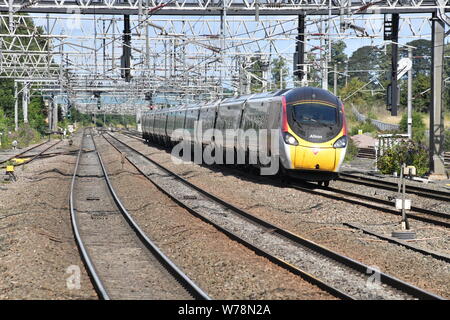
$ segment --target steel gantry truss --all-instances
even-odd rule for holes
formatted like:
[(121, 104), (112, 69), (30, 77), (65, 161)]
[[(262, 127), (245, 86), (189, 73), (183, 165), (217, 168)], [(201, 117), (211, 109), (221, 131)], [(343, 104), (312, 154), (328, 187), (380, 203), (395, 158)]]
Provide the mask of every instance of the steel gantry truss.
[(358, 10), (362, 12), (373, 13), (433, 13), (437, 7), (446, 10), (450, 9), (449, 0), (390, 0), (380, 1), (358, 0), (232, 0), (173, 0), (169, 1), (139, 0), (11, 0), (2, 0), (1, 11), (9, 11), (11, 6), (16, 10), (23, 10), (28, 12), (61, 13), (72, 13), (76, 11), (82, 14), (136, 15), (143, 14), (146, 6), (152, 8), (165, 5), (159, 13), (166, 15), (221, 15), (223, 10), (227, 9), (227, 15), (292, 15), (297, 14), (301, 11), (308, 15), (327, 15), (331, 9), (331, 14), (342, 14), (342, 10)]
[[(144, 99), (149, 94), (182, 102), (222, 97), (227, 94), (249, 93), (251, 82), (261, 82), (261, 90), (275, 89), (282, 84), (273, 82), (270, 61), (281, 56), (288, 64), (288, 75), (281, 72), (280, 77), (289, 81), (289, 85), (307, 85), (311, 74), (318, 74), (324, 88), (328, 87), (328, 75), (333, 73), (327, 64), (330, 59), (332, 42), (338, 40), (361, 39), (372, 43), (397, 44), (393, 41), (383, 41), (384, 23), (383, 15), (400, 14), (397, 32), (402, 39), (434, 38), (434, 71), (441, 75), (443, 69), (438, 66), (440, 52), (437, 48), (444, 45), (442, 33), (449, 22), (450, 0), (388, 0), (382, 1), (346, 0), (133, 0), (1, 0), (0, 4), (0, 78), (15, 78), (18, 88), (16, 99), (21, 93), (27, 97), (22, 100), (25, 107), (30, 92), (39, 91), (53, 101), (49, 106), (62, 101), (87, 112), (115, 112), (138, 113), (145, 109), (149, 102)], [(433, 124), (436, 128), (432, 145), (440, 146), (435, 137), (441, 136), (442, 122), (437, 115), (443, 111), (439, 108), (434, 113)], [(434, 102), (441, 100), (442, 81), (433, 79)], [(261, 63), (262, 74), (254, 74), (253, 69), (256, 60)]]

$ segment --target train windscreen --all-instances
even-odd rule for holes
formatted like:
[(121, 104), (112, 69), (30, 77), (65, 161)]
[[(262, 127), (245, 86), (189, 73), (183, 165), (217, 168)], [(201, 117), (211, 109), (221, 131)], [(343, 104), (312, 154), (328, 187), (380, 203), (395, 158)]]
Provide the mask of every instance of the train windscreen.
[(289, 125), (298, 136), (307, 141), (318, 143), (329, 141), (338, 134), (342, 127), (342, 117), (340, 114), (341, 110), (335, 105), (326, 102), (307, 101), (288, 106), (287, 111), (288, 121)]
[(337, 122), (337, 109), (335, 106), (331, 106), (317, 103), (303, 103), (293, 107), (295, 121), (298, 121), (304, 124), (318, 124), (335, 125)]

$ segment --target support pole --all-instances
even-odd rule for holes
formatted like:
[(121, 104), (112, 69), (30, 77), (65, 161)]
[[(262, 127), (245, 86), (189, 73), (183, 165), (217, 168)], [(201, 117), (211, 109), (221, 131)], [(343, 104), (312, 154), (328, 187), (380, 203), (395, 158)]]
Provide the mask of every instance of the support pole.
[(145, 58), (146, 64), (146, 70), (147, 68), (146, 74), (148, 74), (149, 76), (150, 64), (150, 51), (149, 32), (149, 26), (148, 21), (149, 17), (148, 16), (149, 4), (149, 0), (146, 0), (145, 21), (145, 29), (146, 49), (146, 60)]
[(399, 14), (395, 13), (392, 16), (392, 46), (391, 69), (392, 67), (391, 76), (391, 116), (397, 116), (398, 102), (398, 87), (397, 89), (398, 83), (397, 79), (398, 59), (398, 44), (399, 22)]
[(444, 135), (443, 116), (443, 107), (444, 103), (442, 90), (443, 86), (443, 79), (444, 45), (445, 30), (443, 21), (439, 19), (435, 11), (432, 15), (432, 43), (433, 47), (432, 52), (432, 84), (431, 82), (432, 96), (430, 110), (430, 124), (429, 147), (430, 169), (431, 177), (438, 178), (446, 178), (446, 174), (443, 157), (443, 139)]
[(14, 111), (15, 127), (15, 131), (18, 131), (18, 83), (16, 82), (14, 82)]
[(55, 99), (52, 99), (52, 109), (53, 113), (52, 120), (52, 131), (57, 131), (58, 115), (58, 105), (55, 101)]
[(14, 16), (14, 10), (13, 6), (14, 2), (13, 0), (9, 0), (9, 28), (10, 34), (15, 34), (15, 29)]
[(227, 12), (228, 2), (227, 0), (223, 0), (222, 2), (223, 4), (221, 17), (220, 30), (221, 41), (220, 44), (221, 48), (220, 49), (220, 63), (223, 65), (219, 65), (220, 70), (219, 71), (219, 81), (220, 87), (219, 92), (218, 92), (221, 98), (223, 97), (223, 83), (222, 83), (224, 75), (222, 71), (224, 63), (225, 63), (224, 58), (224, 53), (226, 45), (225, 43), (226, 41), (226, 26)]
[(52, 111), (53, 104), (52, 99), (50, 99), (48, 100), (47, 101), (48, 106), (47, 104), (48, 124), (48, 128), (50, 132), (52, 131), (52, 127), (53, 109)]
[(305, 61), (304, 57), (305, 55), (305, 15), (298, 15), (298, 26), (297, 30), (298, 32), (297, 36), (296, 51), (294, 55), (294, 76), (297, 76), (298, 80), (302, 81), (304, 74), (303, 68)]
[(337, 65), (335, 62), (334, 67), (334, 83), (333, 87), (334, 95), (337, 96), (337, 76), (338, 74), (337, 69)]
[(28, 123), (28, 112), (29, 94), (29, 86), (28, 88), (29, 83), (25, 82), (24, 85), (22, 93), (22, 102), (23, 116), (24, 124)]
[[(408, 86), (407, 91), (408, 89), (407, 96), (407, 131), (409, 139), (412, 139), (412, 67), (408, 72)], [(412, 62), (412, 48), (408, 48), (408, 57)]]
[(124, 20), (123, 43), (123, 50), (121, 62), (122, 74), (122, 78), (124, 78), (126, 82), (130, 82), (131, 78), (131, 37), (130, 20), (130, 16), (128, 15), (124, 15)]

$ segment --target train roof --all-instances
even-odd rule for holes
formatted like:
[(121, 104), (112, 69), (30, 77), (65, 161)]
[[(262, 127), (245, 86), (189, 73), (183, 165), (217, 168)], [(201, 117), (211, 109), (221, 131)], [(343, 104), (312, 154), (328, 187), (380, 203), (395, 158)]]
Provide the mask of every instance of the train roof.
[(321, 100), (336, 105), (341, 105), (340, 99), (330, 92), (321, 88), (315, 87), (301, 87), (297, 88), (280, 89), (275, 91), (251, 94), (227, 98), (222, 100), (212, 100), (205, 103), (200, 103), (180, 105), (167, 108), (158, 109), (152, 110), (156, 113), (161, 113), (181, 111), (200, 108), (213, 107), (217, 106), (219, 104), (238, 103), (242, 103), (248, 100), (262, 99), (267, 98), (281, 96), (285, 96), (288, 105), (300, 100)]
[(337, 106), (342, 104), (337, 96), (328, 91), (321, 88), (313, 87), (303, 87), (299, 88), (293, 88), (286, 91), (282, 95), (286, 97), (286, 104), (290, 104), (300, 100), (319, 100), (328, 102)]

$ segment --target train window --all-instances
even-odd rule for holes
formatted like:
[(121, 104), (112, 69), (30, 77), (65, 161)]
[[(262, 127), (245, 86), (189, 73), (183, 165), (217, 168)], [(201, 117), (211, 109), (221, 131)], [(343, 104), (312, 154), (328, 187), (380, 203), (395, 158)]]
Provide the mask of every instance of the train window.
[(293, 106), (293, 112), (294, 120), (301, 123), (306, 124), (320, 124), (320, 123), (328, 125), (337, 124), (337, 110), (336, 106), (329, 105), (318, 103), (303, 103)]

